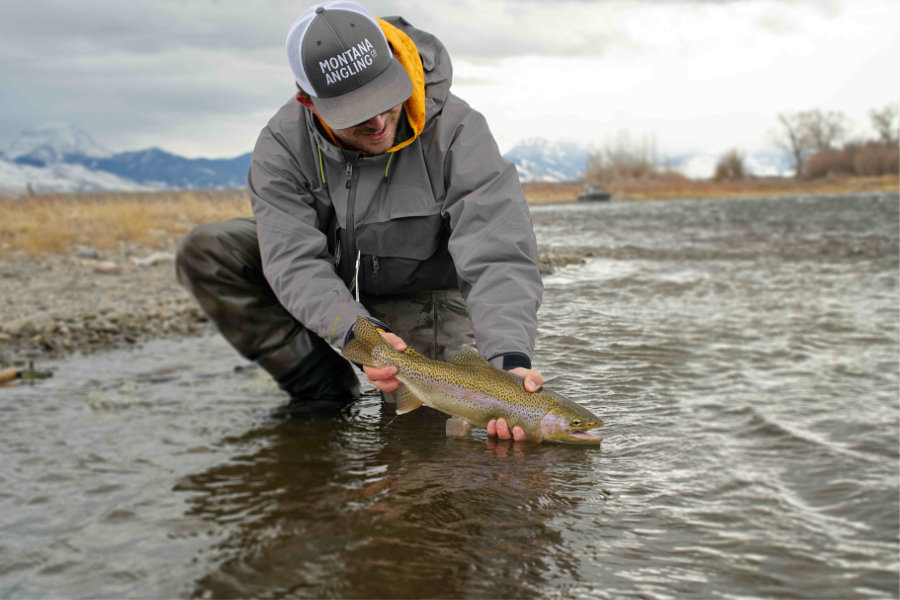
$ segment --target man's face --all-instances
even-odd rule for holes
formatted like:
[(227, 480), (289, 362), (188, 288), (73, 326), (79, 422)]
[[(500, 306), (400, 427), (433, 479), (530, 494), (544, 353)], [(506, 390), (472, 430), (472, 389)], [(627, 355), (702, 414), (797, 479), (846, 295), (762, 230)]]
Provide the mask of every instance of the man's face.
[(345, 129), (333, 129), (334, 136), (347, 147), (357, 150), (367, 155), (375, 155), (384, 153), (393, 146), (401, 112), (402, 105), (398, 105), (390, 110), (375, 117), (361, 124)]

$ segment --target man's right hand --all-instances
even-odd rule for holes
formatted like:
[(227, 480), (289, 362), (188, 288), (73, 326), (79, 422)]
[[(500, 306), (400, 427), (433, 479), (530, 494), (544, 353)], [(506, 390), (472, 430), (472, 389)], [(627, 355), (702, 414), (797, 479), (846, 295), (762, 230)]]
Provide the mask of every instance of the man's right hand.
[(490, 420), (486, 428), (489, 436), (498, 438), (504, 440), (512, 439), (516, 441), (522, 441), (526, 439), (526, 433), (521, 427), (517, 425), (510, 430), (505, 419), (501, 418), (494, 420)]
[[(378, 368), (374, 367), (362, 366), (369, 380), (376, 388), (385, 393), (390, 393), (400, 388), (401, 382), (395, 378), (398, 369), (394, 366), (390, 366)], [(406, 350), (407, 346), (405, 342), (398, 336), (392, 333), (379, 331), (382, 337), (397, 351), (402, 352)]]

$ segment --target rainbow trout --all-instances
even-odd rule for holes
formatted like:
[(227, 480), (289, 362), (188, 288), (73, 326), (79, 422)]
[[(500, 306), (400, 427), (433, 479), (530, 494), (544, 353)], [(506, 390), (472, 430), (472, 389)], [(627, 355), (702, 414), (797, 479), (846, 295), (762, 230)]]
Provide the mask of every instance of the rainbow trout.
[(493, 367), (472, 346), (465, 346), (448, 362), (427, 358), (409, 347), (402, 353), (395, 350), (366, 319), (358, 317), (353, 329), (355, 338), (344, 347), (343, 355), (353, 362), (377, 368), (393, 365), (398, 369), (396, 377), (403, 385), (396, 393), (398, 414), (404, 414), (424, 404), (452, 416), (447, 423), (447, 436), (463, 436), (472, 425), (483, 427), (492, 419), (504, 418), (511, 429), (518, 424), (531, 440), (581, 443), (598, 443), (602, 440), (598, 431), (603, 422), (585, 408), (558, 393), (542, 388), (535, 392), (526, 392), (522, 378)]

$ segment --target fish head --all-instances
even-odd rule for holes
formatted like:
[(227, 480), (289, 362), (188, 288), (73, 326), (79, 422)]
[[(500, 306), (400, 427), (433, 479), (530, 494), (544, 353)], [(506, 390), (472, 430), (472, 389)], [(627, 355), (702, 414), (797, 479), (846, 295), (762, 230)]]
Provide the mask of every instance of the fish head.
[(599, 428), (603, 426), (603, 422), (585, 409), (574, 411), (567, 407), (558, 407), (550, 410), (540, 421), (540, 434), (543, 439), (550, 441), (576, 443), (600, 443), (603, 439), (599, 434)]

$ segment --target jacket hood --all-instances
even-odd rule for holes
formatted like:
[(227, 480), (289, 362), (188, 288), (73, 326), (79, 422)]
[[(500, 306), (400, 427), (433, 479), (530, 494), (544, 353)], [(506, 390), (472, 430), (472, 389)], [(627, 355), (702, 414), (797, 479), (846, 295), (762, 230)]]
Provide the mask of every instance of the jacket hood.
[[(452, 81), (452, 66), (448, 52), (442, 43), (433, 35), (424, 31), (417, 29), (402, 17), (387, 17), (379, 20), (396, 56), (398, 51), (385, 24), (392, 26), (395, 31), (405, 36), (412, 44), (411, 49), (418, 54), (424, 79), (424, 92), (425, 122), (429, 121), (441, 111), (448, 97)], [(418, 82), (412, 74), (415, 88)]]

